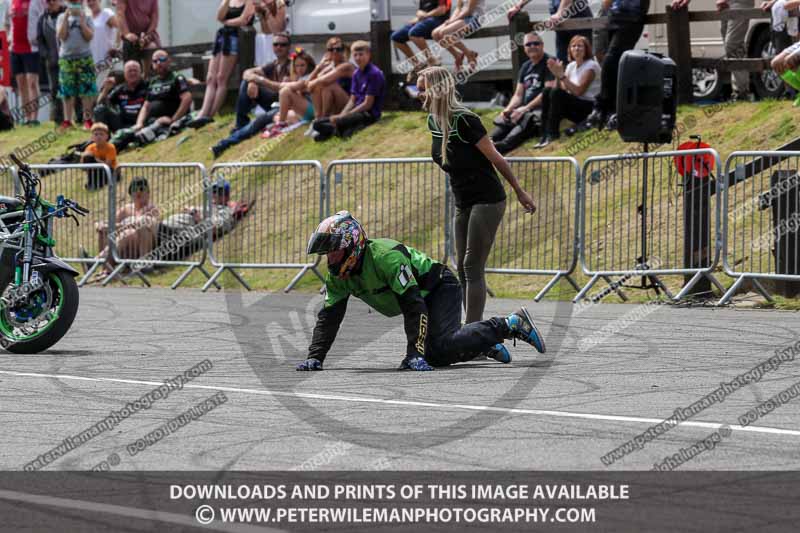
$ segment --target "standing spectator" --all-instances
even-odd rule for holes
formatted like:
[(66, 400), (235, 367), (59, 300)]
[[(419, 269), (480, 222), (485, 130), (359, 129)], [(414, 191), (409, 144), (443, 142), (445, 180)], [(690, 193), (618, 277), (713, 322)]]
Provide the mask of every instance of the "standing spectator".
[(311, 134), (315, 141), (324, 141), (335, 133), (341, 137), (346, 137), (363, 128), (372, 124), (380, 118), (385, 94), (385, 78), (383, 72), (371, 62), (371, 52), (370, 43), (363, 41), (355, 41), (351, 47), (352, 57), (358, 68), (353, 75), (351, 85), (351, 96), (344, 109), (338, 114), (333, 115), (326, 119), (317, 120), (312, 124), (317, 134)]
[(542, 148), (559, 137), (559, 127), (562, 118), (566, 118), (577, 124), (583, 121), (591, 113), (594, 100), (600, 92), (601, 67), (593, 58), (591, 44), (584, 35), (575, 35), (570, 43), (569, 54), (570, 61), (565, 70), (561, 61), (553, 59), (548, 60), (548, 67), (557, 80), (557, 87), (544, 89), (543, 98), (543, 110), (542, 115), (545, 133), (537, 148)]
[(274, 125), (270, 131), (270, 136), (278, 136), (283, 129), (302, 120), (309, 122), (314, 121), (314, 109), (307, 90), (307, 81), (315, 66), (313, 58), (301, 48), (297, 48), (290, 56), (291, 62), (291, 75), (289, 81), (283, 83), (279, 93), (279, 112), (274, 119)]
[(587, 119), (588, 123), (601, 129), (605, 127), (614, 130), (618, 127), (615, 114), (616, 101), (618, 69), (622, 54), (626, 51), (633, 49), (642, 34), (644, 27), (644, 20), (649, 9), (650, 0), (603, 0), (603, 8), (609, 10), (609, 45), (601, 68), (601, 91), (594, 104), (594, 109)]
[(286, 15), (286, 3), (282, 0), (255, 0), (255, 4), (256, 14), (259, 20), (261, 32), (256, 35), (256, 55), (255, 60), (257, 65), (262, 65), (274, 61), (276, 57), (273, 51), (272, 44), (273, 36), (286, 31), (287, 22)]
[(123, 62), (132, 59), (140, 61), (143, 65), (145, 79), (150, 77), (151, 59), (153, 52), (161, 46), (157, 30), (159, 18), (158, 0), (117, 0), (117, 13), (120, 33), (123, 41)]
[(322, 119), (338, 113), (344, 108), (350, 97), (351, 79), (357, 68), (352, 62), (348, 61), (348, 53), (340, 37), (333, 37), (327, 40), (326, 53), (309, 78), (308, 89), (311, 95), (316, 119)]
[(57, 20), (57, 34), (60, 45), (59, 52), (59, 96), (64, 100), (64, 120), (61, 125), (64, 129), (72, 127), (75, 110), (75, 98), (81, 98), (83, 106), (84, 129), (89, 130), (92, 124), (91, 113), (94, 98), (97, 94), (94, 64), (91, 54), (90, 42), (94, 34), (92, 19), (87, 14), (81, 3), (70, 3), (66, 12), (60, 14)]
[(235, 130), (240, 129), (250, 124), (249, 113), (256, 105), (260, 105), (267, 113), (267, 117), (263, 119), (263, 124), (262, 128), (271, 123), (273, 116), (277, 111), (271, 111), (271, 104), (277, 101), (281, 83), (289, 74), (289, 49), (291, 42), (289, 35), (284, 32), (274, 35), (273, 48), (277, 57), (273, 62), (246, 70), (243, 75), (236, 106), (236, 117)]
[(526, 213), (533, 213), (536, 208), (533, 199), (520, 185), (507, 161), (497, 152), (479, 118), (460, 103), (455, 93), (455, 79), (449, 71), (441, 67), (432, 67), (421, 72), (418, 85), (423, 101), (423, 108), (429, 112), (427, 122), (432, 138), (431, 151), (432, 159), (448, 174), (456, 205), (454, 222), (457, 271), (463, 289), (467, 323), (481, 322), (486, 300), (485, 266), (506, 207), (506, 192), (497, 175), (498, 170), (510, 185)]
[[(394, 46), (407, 57), (411, 67), (405, 80), (410, 83), (414, 81), (419, 70), (426, 66), (436, 66), (438, 62), (431, 53), (425, 40), (432, 38), (432, 32), (448, 20), (452, 0), (420, 0), (419, 7), (414, 18), (399, 30), (395, 31), (391, 36)], [(418, 58), (408, 44), (409, 39), (414, 43), (421, 52), (423, 61)]]
[[(747, 57), (745, 42), (749, 25), (749, 19), (728, 19), (721, 21), (720, 27), (725, 49), (725, 57), (734, 59)], [(749, 100), (753, 97), (750, 92), (750, 75), (748, 71), (732, 71), (731, 75), (732, 81), (732, 100)], [(754, 9), (754, 0), (716, 0), (716, 9), (721, 12), (732, 7), (736, 9)]]
[(108, 8), (102, 9), (100, 0), (87, 0), (87, 5), (90, 9), (95, 32), (90, 45), (93, 60), (96, 66), (96, 83), (98, 87), (102, 86), (108, 76), (110, 69), (106, 66), (115, 42), (118, 25), (118, 21), (112, 10)]
[(11, 70), (16, 82), (19, 93), (20, 106), (22, 110), (23, 123), (31, 125), (39, 125), (38, 117), (39, 99), (39, 67), (40, 59), (38, 51), (37, 34), (38, 21), (45, 10), (45, 0), (11, 0), (4, 25), (9, 36), (10, 48)]
[(455, 58), (455, 66), (457, 72), (461, 70), (464, 58), (467, 59), (470, 69), (476, 69), (478, 53), (466, 47), (461, 39), (468, 34), (476, 32), (481, 26), (480, 19), (484, 13), (486, 0), (457, 0), (457, 7), (451, 14), (450, 19), (433, 31), (432, 36), (440, 45), (448, 50)]
[(137, 121), (139, 113), (146, 100), (148, 85), (142, 78), (141, 65), (136, 61), (132, 60), (124, 64), (124, 82), (116, 86), (113, 76), (108, 77), (104, 83), (98, 98), (98, 104), (94, 110), (93, 121), (105, 123), (112, 133), (121, 129), (134, 127)]
[(199, 128), (211, 122), (223, 104), (228, 91), (228, 81), (237, 63), (239, 54), (239, 28), (246, 26), (251, 24), (255, 10), (253, 0), (221, 0), (217, 13), (217, 19), (224, 25), (217, 32), (214, 45), (213, 56), (209, 64), (203, 105), (197, 117), (190, 123), (190, 127)]
[(51, 119), (57, 125), (61, 125), (64, 120), (63, 101), (58, 97), (59, 89), (59, 42), (57, 36), (57, 21), (60, 15), (65, 12), (66, 8), (61, 0), (47, 0), (47, 11), (39, 18), (37, 29), (37, 40), (40, 51), (40, 57), (45, 60), (50, 92)]
[(508, 104), (495, 121), (496, 126), (491, 137), (499, 153), (504, 154), (520, 146), (523, 142), (540, 134), (539, 128), (540, 122), (536, 112), (541, 110), (543, 98), (542, 93), (546, 87), (554, 87), (554, 76), (546, 66), (550, 56), (544, 52), (544, 44), (539, 34), (532, 32), (525, 35), (524, 42), (524, 49), (528, 59), (521, 66), (518, 81), (515, 92)]
[(146, 100), (140, 111), (134, 128), (137, 132), (136, 137), (138, 142), (143, 145), (172, 130), (179, 129), (191, 106), (192, 100), (188, 83), (184, 76), (172, 71), (169, 54), (163, 50), (158, 50), (153, 54), (154, 74), (148, 85)]

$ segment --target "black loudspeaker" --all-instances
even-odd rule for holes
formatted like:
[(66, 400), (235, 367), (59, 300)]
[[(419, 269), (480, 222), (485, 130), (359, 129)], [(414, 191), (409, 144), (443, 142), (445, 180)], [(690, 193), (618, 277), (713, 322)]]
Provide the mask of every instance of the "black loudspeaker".
[(627, 142), (648, 143), (670, 143), (675, 125), (677, 102), (675, 90), (677, 89), (677, 75), (675, 63), (670, 59), (659, 55), (646, 53), (640, 50), (631, 50), (623, 53), (619, 65), (617, 91), (617, 119), (618, 131), (622, 139)]

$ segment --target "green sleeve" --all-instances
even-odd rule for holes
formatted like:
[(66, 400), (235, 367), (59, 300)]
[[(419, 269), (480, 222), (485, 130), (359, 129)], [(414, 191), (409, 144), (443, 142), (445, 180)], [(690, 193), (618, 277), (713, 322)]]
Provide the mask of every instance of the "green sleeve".
[(381, 271), (384, 277), (384, 281), (389, 285), (393, 292), (399, 295), (404, 294), (410, 287), (418, 287), (418, 283), (413, 273), (414, 270), (410, 259), (401, 252), (397, 250), (392, 250), (384, 256), (380, 262), (381, 266)]
[(325, 284), (326, 292), (324, 306), (325, 308), (329, 308), (346, 299), (349, 297), (349, 291), (347, 291), (346, 287), (342, 281), (328, 274), (325, 280)]

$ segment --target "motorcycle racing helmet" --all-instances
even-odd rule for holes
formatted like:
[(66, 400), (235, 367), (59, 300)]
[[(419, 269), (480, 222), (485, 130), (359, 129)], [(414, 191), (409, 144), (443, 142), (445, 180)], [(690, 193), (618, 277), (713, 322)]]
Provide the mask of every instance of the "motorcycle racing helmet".
[(322, 221), (309, 239), (307, 253), (323, 255), (341, 250), (345, 251), (342, 258), (333, 264), (329, 257), (328, 267), (331, 274), (342, 279), (348, 279), (353, 271), (358, 267), (366, 247), (367, 236), (361, 224), (347, 211), (340, 211)]

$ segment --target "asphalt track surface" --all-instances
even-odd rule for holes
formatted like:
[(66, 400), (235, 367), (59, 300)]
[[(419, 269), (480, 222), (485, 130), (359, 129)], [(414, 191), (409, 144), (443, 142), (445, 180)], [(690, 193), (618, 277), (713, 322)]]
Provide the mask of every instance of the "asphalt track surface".
[[(79, 314), (70, 333), (49, 352), (26, 356), (3, 353), (0, 364), (1, 469), (15, 470), (151, 390), (160, 383), (209, 358), (214, 368), (46, 466), (45, 470), (87, 470), (116, 453), (119, 460), (112, 470), (604, 470), (644, 470), (728, 424), (733, 430), (728, 438), (679, 467), (683, 470), (800, 470), (800, 415), (795, 402), (779, 407), (746, 429), (738, 427), (738, 416), (798, 381), (800, 361), (790, 361), (633, 452), (607, 467), (599, 458), (674, 412), (677, 407), (685, 407), (797, 340), (798, 314), (781, 311), (660, 307), (583, 353), (576, 344), (633, 310), (633, 305), (597, 305), (577, 315), (569, 304), (489, 299), (486, 316), (508, 313), (522, 303), (529, 306), (547, 340), (549, 351), (544, 357), (523, 343), (511, 348), (514, 362), (475, 361), (425, 373), (395, 371), (405, 345), (401, 319), (386, 319), (354, 301), (322, 372), (296, 373), (293, 364), (304, 358), (319, 297), (306, 294), (220, 293), (202, 294), (195, 290), (82, 288)], [(221, 390), (228, 401), (132, 457), (126, 446)]]

